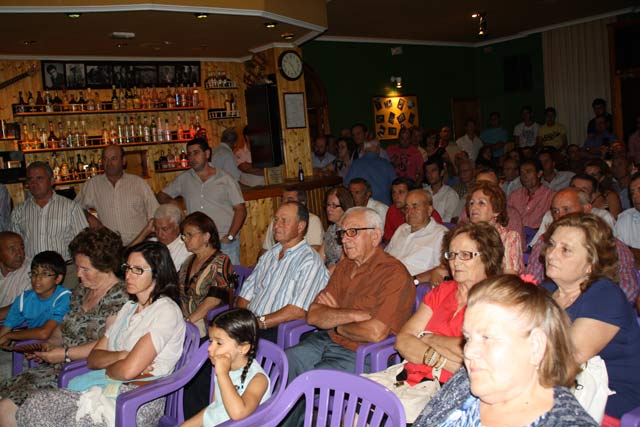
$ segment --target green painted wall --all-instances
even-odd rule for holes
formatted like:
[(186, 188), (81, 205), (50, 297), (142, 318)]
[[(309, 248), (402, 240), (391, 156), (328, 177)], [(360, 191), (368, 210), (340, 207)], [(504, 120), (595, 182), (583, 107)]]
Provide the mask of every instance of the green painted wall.
[[(373, 118), (371, 98), (377, 95), (386, 95), (395, 89), (389, 80), (391, 75), (402, 75), (403, 85), (400, 94), (418, 95), (421, 127), (436, 128), (451, 121), (451, 98), (479, 98), (484, 118), (490, 111), (497, 110), (502, 113), (504, 125), (510, 129), (519, 121), (519, 110), (522, 105), (529, 104), (539, 113), (544, 109), (544, 94), (541, 37), (537, 34), (524, 38), (479, 48), (402, 45), (403, 55), (391, 56), (391, 48), (399, 45), (312, 41), (302, 47), (304, 60), (320, 75), (328, 93), (331, 128), (334, 133), (356, 122), (362, 122), (371, 127)], [(519, 93), (504, 93), (502, 64), (505, 55), (530, 54), (533, 71), (533, 87), (531, 91)]]

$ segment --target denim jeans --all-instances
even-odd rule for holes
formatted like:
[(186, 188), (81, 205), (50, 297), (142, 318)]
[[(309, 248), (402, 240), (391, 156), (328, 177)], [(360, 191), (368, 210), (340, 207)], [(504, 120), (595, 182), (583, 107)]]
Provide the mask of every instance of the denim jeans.
[(228, 243), (221, 243), (221, 251), (227, 255), (230, 259), (231, 263), (234, 265), (240, 265), (240, 240), (236, 237), (232, 242)]

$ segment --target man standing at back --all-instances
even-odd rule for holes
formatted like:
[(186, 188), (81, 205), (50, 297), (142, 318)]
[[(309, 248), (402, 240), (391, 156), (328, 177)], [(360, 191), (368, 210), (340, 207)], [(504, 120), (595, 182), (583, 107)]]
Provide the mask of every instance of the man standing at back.
[(96, 210), (98, 215), (97, 220), (88, 212), (84, 212), (90, 222), (96, 221), (98, 226), (102, 225), (120, 234), (125, 246), (129, 244), (147, 224), (153, 216), (158, 204), (153, 192), (144, 179), (138, 176), (123, 172), (127, 162), (124, 157), (124, 151), (121, 146), (109, 145), (103, 151), (102, 156), (105, 173), (94, 177), (85, 183), (76, 201), (84, 210), (92, 208)]
[(396, 177), (395, 171), (391, 163), (379, 156), (380, 144), (378, 140), (372, 140), (364, 143), (365, 152), (363, 156), (353, 162), (346, 177), (344, 179), (344, 185), (346, 186), (355, 178), (362, 178), (368, 181), (371, 186), (373, 198), (387, 205), (391, 204), (390, 192), (391, 184)]
[(238, 182), (241, 176), (241, 172), (237, 166), (233, 150), (236, 145), (238, 136), (234, 128), (228, 128), (223, 131), (220, 143), (212, 150), (210, 163), (212, 167), (225, 172)]
[(165, 187), (157, 196), (160, 203), (170, 203), (175, 197), (183, 196), (188, 213), (199, 211), (203, 212), (213, 219), (219, 232), (222, 251), (229, 256), (233, 264), (240, 265), (240, 246), (238, 235), (246, 217), (246, 209), (244, 201), (239, 185), (231, 176), (220, 170), (209, 165), (209, 160), (211, 152), (206, 140), (196, 138), (187, 143), (187, 153), (191, 169), (177, 176), (175, 180)]

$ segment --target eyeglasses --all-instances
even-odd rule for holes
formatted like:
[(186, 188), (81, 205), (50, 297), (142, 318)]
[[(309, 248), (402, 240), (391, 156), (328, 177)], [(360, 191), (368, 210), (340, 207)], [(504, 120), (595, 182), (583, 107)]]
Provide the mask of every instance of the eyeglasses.
[(444, 258), (447, 260), (453, 260), (457, 257), (458, 259), (462, 261), (466, 261), (471, 259), (476, 256), (480, 255), (480, 253), (479, 252), (475, 252), (467, 251), (462, 250), (457, 252), (449, 251), (444, 252)]
[(31, 278), (39, 278), (37, 277), (49, 278), (57, 276), (57, 274), (56, 273), (46, 272), (34, 272), (32, 271), (28, 273), (28, 276)]
[(141, 275), (145, 272), (150, 272), (153, 270), (150, 268), (143, 268), (135, 266), (131, 266), (125, 263), (121, 265), (121, 269), (123, 273), (131, 272), (136, 275)]
[(341, 205), (339, 204), (328, 203), (327, 206), (327, 208), (338, 209), (336, 208), (341, 208)]
[(355, 237), (358, 233), (359, 231), (364, 230), (371, 230), (375, 228), (373, 227), (361, 227), (357, 228), (350, 228), (342, 230), (337, 230), (336, 233), (336, 237), (338, 241), (342, 241), (342, 240), (345, 235), (349, 237)]
[(183, 241), (189, 239), (193, 238), (195, 235), (199, 234), (203, 234), (203, 232), (199, 231), (191, 233), (184, 233), (180, 235), (180, 236)]

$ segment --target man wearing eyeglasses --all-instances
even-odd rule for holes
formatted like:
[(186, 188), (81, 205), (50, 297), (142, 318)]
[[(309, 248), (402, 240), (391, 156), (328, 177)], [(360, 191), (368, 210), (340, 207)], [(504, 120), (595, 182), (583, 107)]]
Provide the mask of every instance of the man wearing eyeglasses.
[[(286, 350), (289, 366), (289, 382), (310, 369), (335, 369), (354, 373), (356, 352), (361, 344), (383, 341), (390, 333), (397, 333), (410, 316), (415, 299), (415, 289), (406, 268), (396, 259), (380, 248), (383, 232), (382, 220), (376, 212), (369, 208), (355, 207), (348, 210), (345, 214), (337, 237), (341, 238), (346, 258), (338, 263), (325, 290), (319, 293), (309, 309), (306, 322), (321, 329), (304, 339), (300, 344)], [(300, 420), (299, 412), (294, 412), (287, 420), (286, 426), (296, 426)]]
[(274, 236), (277, 244), (261, 257), (251, 275), (245, 281), (238, 298), (237, 307), (250, 309), (258, 318), (259, 336), (273, 342), (277, 342), (277, 326), (282, 323), (298, 319), (303, 319), (310, 305), (316, 296), (326, 285), (329, 278), (329, 273), (318, 253), (309, 246), (304, 237), (309, 221), (309, 212), (301, 202), (286, 202), (277, 210), (273, 223)]

